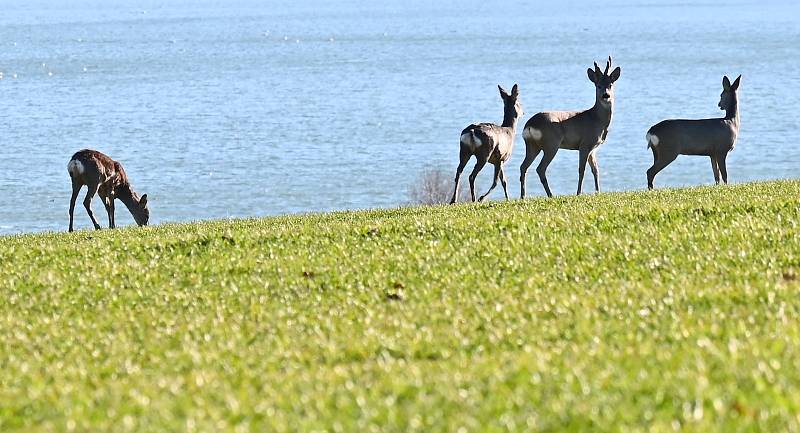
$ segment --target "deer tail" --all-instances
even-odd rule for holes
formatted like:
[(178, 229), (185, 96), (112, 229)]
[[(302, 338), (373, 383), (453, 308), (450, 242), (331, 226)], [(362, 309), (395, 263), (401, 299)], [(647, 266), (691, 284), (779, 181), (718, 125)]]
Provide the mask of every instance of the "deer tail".
[(471, 125), (463, 131), (460, 139), (462, 146), (466, 146), (468, 148), (473, 152), (477, 149), (485, 144), (485, 135), (481, 133), (482, 131), (478, 130), (478, 125)]
[(84, 173), (84, 169), (83, 165), (80, 160), (75, 159), (71, 159), (67, 166), (67, 170), (71, 177), (75, 177), (79, 176)]
[(651, 131), (648, 131), (646, 137), (648, 144), (648, 148), (654, 149), (659, 145), (660, 141), (659, 137)]

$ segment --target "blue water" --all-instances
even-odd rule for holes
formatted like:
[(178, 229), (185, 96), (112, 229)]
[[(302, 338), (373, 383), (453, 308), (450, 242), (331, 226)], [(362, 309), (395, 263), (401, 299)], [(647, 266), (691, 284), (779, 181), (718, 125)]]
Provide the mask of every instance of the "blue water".
[[(722, 75), (743, 75), (741, 94), (742, 128), (738, 145), (727, 161), (732, 182), (797, 176), (800, 158), (797, 105), (800, 100), (800, 6), (794, 1), (686, 2), (682, 0), (525, 2), (337, 1), (88, 1), (39, 0), (4, 4), (0, 22), (0, 101), (0, 162), (0, 233), (66, 229), (70, 185), (65, 165), (74, 151), (87, 147), (101, 150), (124, 164), (137, 191), (150, 194), (153, 223), (341, 209), (396, 206), (408, 202), (408, 191), (426, 165), (455, 172), (460, 129), (473, 121), (500, 121), (503, 108), (495, 86), (519, 83), (526, 118), (545, 109), (579, 110), (592, 106), (594, 90), (585, 69), (611, 53), (622, 68), (612, 129), (599, 154), (604, 190), (642, 189), (652, 157), (643, 139), (648, 126), (668, 117), (716, 117)], [(708, 158), (681, 157), (656, 178), (657, 186), (704, 184), (713, 180)], [(560, 151), (548, 172), (555, 194), (574, 194), (577, 178), (577, 152)], [(518, 195), (518, 168), (525, 152), (518, 131), (517, 146), (507, 169), (513, 194)], [(529, 177), (529, 193), (543, 194), (536, 175)], [(118, 206), (117, 224), (133, 224), (130, 215)], [(75, 218), (79, 229), (91, 226), (81, 208)], [(481, 190), (490, 184), (491, 169), (481, 175)], [(106, 221), (100, 201), (94, 210)]]

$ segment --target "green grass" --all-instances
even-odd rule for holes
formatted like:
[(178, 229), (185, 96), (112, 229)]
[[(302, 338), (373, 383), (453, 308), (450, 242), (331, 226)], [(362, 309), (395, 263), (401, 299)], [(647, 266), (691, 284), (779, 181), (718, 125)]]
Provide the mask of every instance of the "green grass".
[(0, 238), (0, 432), (92, 431), (437, 432), (571, 431), (656, 432), (800, 432), (800, 181), (777, 182), (466, 205), (340, 213)]

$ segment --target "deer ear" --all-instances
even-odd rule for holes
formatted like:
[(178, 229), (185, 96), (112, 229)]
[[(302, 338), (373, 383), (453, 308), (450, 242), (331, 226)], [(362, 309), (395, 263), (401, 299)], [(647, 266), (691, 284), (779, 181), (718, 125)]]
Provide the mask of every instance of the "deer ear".
[(621, 74), (621, 69), (618, 65), (612, 72), (610, 76), (610, 79), (612, 83), (618, 80)]
[(595, 72), (592, 68), (588, 68), (587, 70), (587, 74), (590, 81), (594, 83), (596, 83), (596, 81), (597, 77)]
[(509, 96), (508, 92), (501, 86), (499, 84), (498, 87), (500, 93), (503, 98), (504, 96), (504, 98)]
[(518, 84), (515, 83), (512, 88), (511, 95), (515, 97), (516, 97), (519, 95), (519, 91)]
[(731, 88), (731, 84), (729, 78), (726, 76), (724, 76), (723, 79), (723, 89), (726, 90), (730, 90)]
[(142, 195), (139, 202), (141, 206), (146, 206), (148, 202), (148, 198), (147, 194), (143, 194), (145, 195)]
[(731, 86), (731, 88), (733, 91), (737, 91), (739, 87), (741, 78), (741, 76), (740, 74)]

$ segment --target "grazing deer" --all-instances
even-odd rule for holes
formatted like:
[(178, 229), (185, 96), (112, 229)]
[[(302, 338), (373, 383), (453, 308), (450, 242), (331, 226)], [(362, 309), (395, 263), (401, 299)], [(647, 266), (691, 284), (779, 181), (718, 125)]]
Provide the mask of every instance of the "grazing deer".
[(653, 181), (655, 176), (680, 155), (698, 155), (710, 157), (716, 185), (720, 183), (720, 175), (724, 184), (728, 182), (726, 163), (727, 154), (735, 148), (740, 126), (740, 119), (738, 107), (738, 90), (741, 78), (741, 74), (732, 84), (727, 76), (723, 76), (723, 88), (718, 107), (726, 112), (725, 118), (721, 118), (694, 120), (665, 120), (651, 127), (648, 131), (646, 137), (648, 144), (653, 153), (654, 163), (647, 171), (648, 189), (653, 189)]
[(83, 204), (96, 230), (101, 228), (94, 216), (91, 206), (92, 199), (96, 193), (100, 196), (108, 214), (109, 228), (115, 228), (114, 207), (114, 199), (118, 199), (124, 203), (131, 213), (136, 223), (140, 226), (148, 225), (149, 213), (147, 194), (140, 196), (134, 192), (121, 164), (100, 152), (92, 150), (84, 149), (74, 154), (68, 164), (67, 169), (72, 181), (72, 193), (69, 211), (70, 220), (69, 225), (69, 231), (73, 232), (73, 221), (75, 202), (81, 188), (86, 185), (88, 189)]
[(548, 196), (553, 197), (546, 177), (546, 171), (559, 149), (579, 150), (579, 176), (577, 194), (581, 194), (586, 162), (590, 165), (594, 178), (595, 190), (599, 192), (600, 186), (600, 177), (596, 153), (598, 148), (606, 139), (611, 122), (614, 102), (614, 83), (619, 79), (621, 72), (620, 66), (616, 68), (608, 75), (613, 60), (609, 57), (604, 73), (594, 62), (594, 69), (587, 70), (589, 80), (596, 85), (596, 98), (594, 106), (587, 110), (578, 112), (555, 111), (538, 113), (527, 121), (523, 130), (523, 136), (526, 146), (526, 156), (520, 167), (521, 199), (526, 195), (526, 174), (529, 167), (540, 152), (543, 152), (543, 156), (536, 170)]
[(499, 179), (502, 184), (506, 200), (509, 200), (503, 164), (508, 160), (512, 152), (518, 119), (522, 116), (523, 112), (519, 99), (518, 85), (515, 83), (510, 94), (498, 84), (499, 91), (504, 103), (504, 118), (501, 126), (490, 123), (471, 124), (463, 130), (460, 137), (460, 159), (455, 178), (455, 188), (450, 203), (455, 203), (458, 197), (460, 177), (467, 162), (474, 154), (477, 161), (469, 177), (470, 190), (472, 202), (476, 199), (474, 183), (478, 174), (487, 162), (494, 165), (494, 171), (493, 184), (485, 194), (478, 199), (482, 202), (497, 185)]

